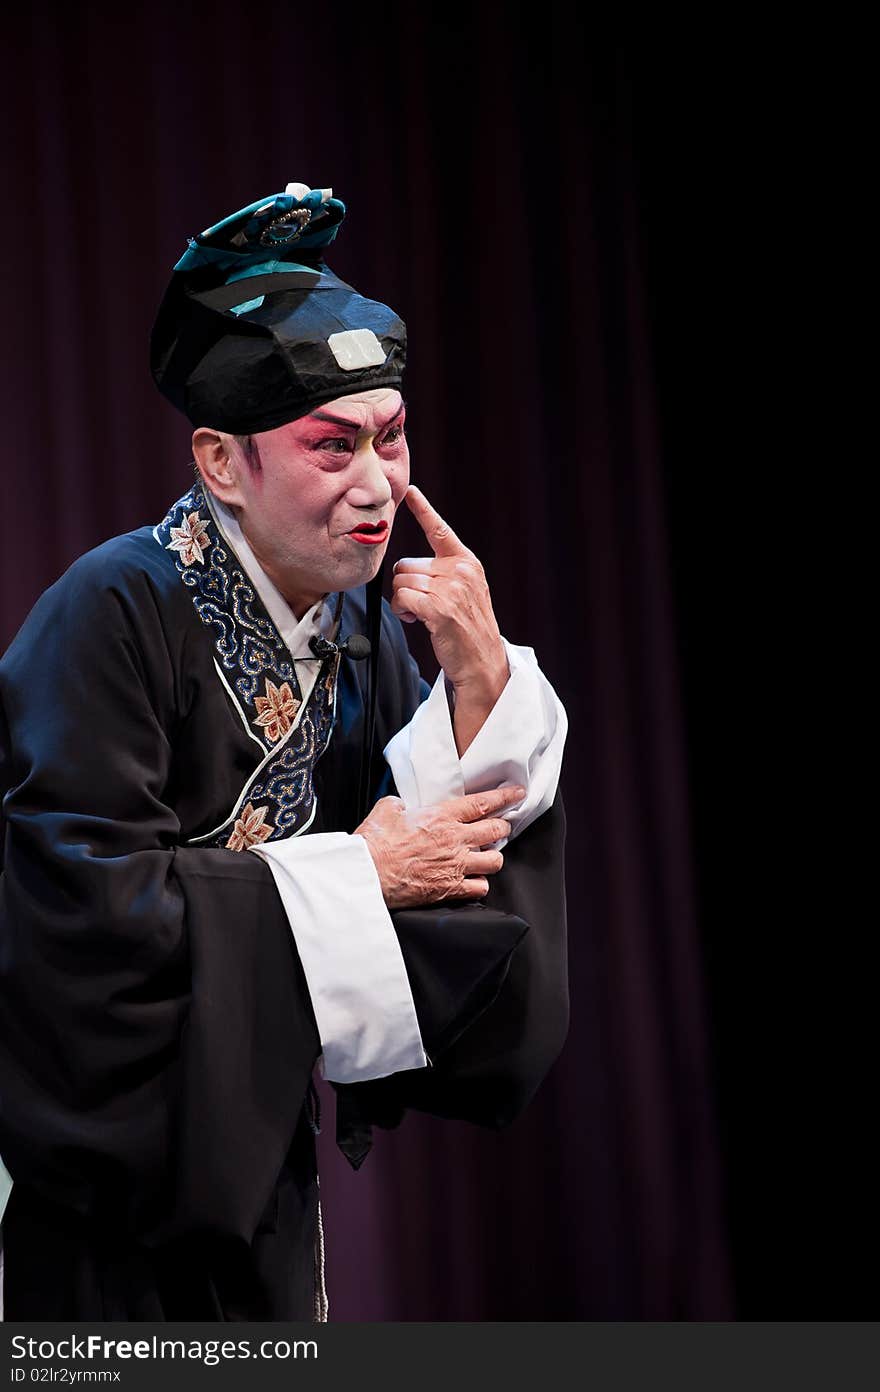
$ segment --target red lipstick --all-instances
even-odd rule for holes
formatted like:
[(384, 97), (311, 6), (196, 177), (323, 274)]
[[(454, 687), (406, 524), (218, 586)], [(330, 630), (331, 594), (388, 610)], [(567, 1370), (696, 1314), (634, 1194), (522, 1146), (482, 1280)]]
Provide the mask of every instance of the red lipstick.
[(388, 523), (384, 520), (376, 524), (361, 523), (358, 527), (346, 533), (359, 543), (369, 545), (378, 545), (386, 540), (388, 532)]

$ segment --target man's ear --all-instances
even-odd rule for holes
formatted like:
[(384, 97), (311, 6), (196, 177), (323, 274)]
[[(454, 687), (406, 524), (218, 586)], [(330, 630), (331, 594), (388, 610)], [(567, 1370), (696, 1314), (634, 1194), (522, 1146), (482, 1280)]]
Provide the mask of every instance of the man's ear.
[(192, 446), (194, 459), (206, 488), (223, 503), (231, 507), (243, 504), (244, 500), (239, 484), (240, 462), (234, 441), (230, 436), (208, 428), (200, 427), (193, 433)]

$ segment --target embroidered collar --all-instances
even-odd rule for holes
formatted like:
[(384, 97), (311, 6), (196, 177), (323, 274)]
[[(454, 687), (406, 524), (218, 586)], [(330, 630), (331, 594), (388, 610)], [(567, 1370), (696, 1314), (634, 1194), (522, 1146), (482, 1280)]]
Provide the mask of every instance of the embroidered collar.
[[(230, 513), (222, 525), (210, 497), (199, 481), (175, 504), (153, 533), (156, 540), (172, 557), (181, 580), (189, 590), (199, 619), (213, 632), (214, 666), (248, 735), (264, 753), (223, 822), (211, 832), (192, 839), (191, 844), (208, 844), (241, 851), (265, 840), (298, 834), (311, 826), (316, 808), (312, 777), (314, 765), (328, 745), (334, 722), (339, 653), (321, 661), (310, 655), (306, 663), (313, 679), (301, 687), (295, 662), (315, 631), (337, 632), (343, 597), (340, 592), (331, 608), (327, 595), (298, 620), (257, 562)], [(231, 542), (234, 536), (243, 554)]]

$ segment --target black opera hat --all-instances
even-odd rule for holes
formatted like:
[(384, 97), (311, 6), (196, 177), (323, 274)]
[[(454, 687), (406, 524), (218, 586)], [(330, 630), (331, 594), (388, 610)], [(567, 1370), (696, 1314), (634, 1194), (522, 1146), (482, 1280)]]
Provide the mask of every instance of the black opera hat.
[(326, 267), (321, 252), (334, 240), (345, 214), (345, 205), (325, 190), (290, 183), (284, 192), (261, 199), (195, 236), (175, 268), (151, 334), (151, 369), (158, 388), (193, 424), (240, 435), (270, 430), (308, 413), (314, 406), (352, 392), (401, 384), (406, 354), (406, 330), (403, 321), (388, 306), (364, 298)]

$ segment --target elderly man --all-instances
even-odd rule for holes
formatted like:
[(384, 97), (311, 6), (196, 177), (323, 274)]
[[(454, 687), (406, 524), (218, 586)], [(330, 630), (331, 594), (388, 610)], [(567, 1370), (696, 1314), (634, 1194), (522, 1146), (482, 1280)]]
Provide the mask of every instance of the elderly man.
[[(501, 638), (481, 563), (410, 482), (402, 382), (406, 330), (397, 315), (341, 283), (322, 259), (345, 213), (331, 192), (294, 184), (195, 237), (173, 275), (154, 330), (153, 369), (159, 387), (192, 421), (197, 481), (158, 525), (115, 538), (82, 557), (40, 600), (0, 664), (4, 857), (0, 910), (0, 1150), (12, 1181), (3, 1224), (7, 1319), (327, 1319), (314, 1136), (319, 1118), (312, 1073), (316, 1061), (337, 1092), (337, 1142), (356, 1168), (369, 1150), (371, 1124), (397, 1125), (408, 1107), (498, 1127), (522, 1111), (562, 1044), (567, 1024), (562, 809), (557, 790), (566, 715), (531, 653)], [(396, 562), (390, 606), (381, 596), (382, 564), (397, 509), (404, 501), (422, 528), (431, 555)], [(425, 623), (442, 670), (430, 691), (409, 655), (400, 621)]]

